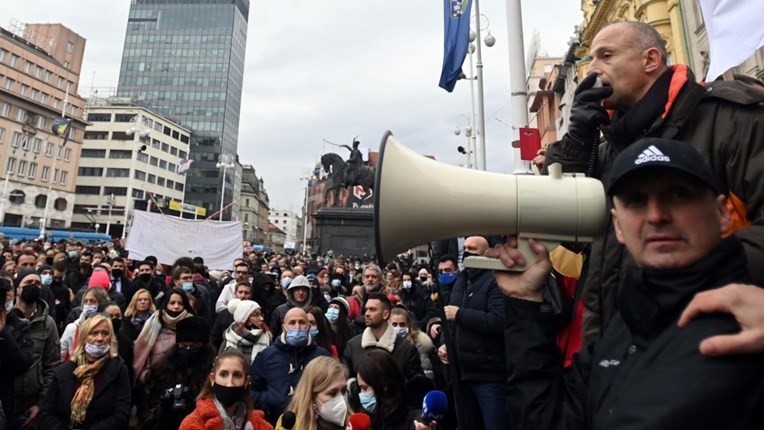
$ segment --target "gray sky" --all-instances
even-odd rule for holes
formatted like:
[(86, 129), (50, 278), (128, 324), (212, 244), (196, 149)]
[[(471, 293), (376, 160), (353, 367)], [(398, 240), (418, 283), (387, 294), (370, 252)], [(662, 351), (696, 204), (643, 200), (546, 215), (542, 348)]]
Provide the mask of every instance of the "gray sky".
[[(322, 153), (337, 150), (321, 140), (347, 144), (358, 134), (362, 147), (377, 151), (383, 133), (390, 129), (402, 143), (420, 153), (433, 155), (440, 161), (457, 165), (462, 157), (455, 148), (466, 143), (466, 137), (452, 134), (461, 114), (470, 114), (470, 89), (468, 81), (460, 81), (452, 94), (438, 88), (443, 52), (443, 0), (251, 0), (238, 151), (242, 164), (252, 164), (265, 183), (273, 208), (301, 210), (305, 183), (298, 178), (309, 172)], [(91, 96), (91, 87), (116, 87), (130, 0), (26, 0), (3, 2), (3, 26), (9, 26), (11, 18), (26, 23), (62, 23), (87, 39), (80, 89), (80, 95)], [(481, 1), (481, 13), (489, 18), (488, 28), (498, 41), (493, 48), (483, 48), (486, 125), (487, 171), (511, 172), (514, 164), (509, 144), (516, 134), (511, 128), (509, 61), (505, 1)], [(541, 34), (541, 55), (563, 56), (575, 25), (583, 21), (578, 0), (524, 0), (523, 4), (524, 42), (527, 48), (534, 29)], [(339, 149), (344, 158), (348, 151)]]

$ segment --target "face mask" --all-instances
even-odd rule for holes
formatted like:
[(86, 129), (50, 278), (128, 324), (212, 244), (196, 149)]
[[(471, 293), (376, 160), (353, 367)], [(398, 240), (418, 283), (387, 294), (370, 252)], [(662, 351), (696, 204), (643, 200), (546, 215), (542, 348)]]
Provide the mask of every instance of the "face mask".
[(443, 286), (447, 286), (453, 284), (456, 279), (456, 273), (451, 272), (449, 273), (443, 273), (439, 274), (438, 279), (439, 284)]
[(410, 281), (403, 281), (402, 286), (405, 289), (410, 289), (412, 286), (412, 282)]
[(184, 282), (183, 284), (182, 282), (182, 287), (183, 291), (190, 292), (194, 291), (194, 287), (192, 282)]
[(110, 344), (106, 343), (102, 345), (97, 345), (89, 343), (86, 343), (85, 348), (85, 352), (89, 355), (96, 357), (102, 357), (110, 351)]
[(180, 361), (187, 363), (191, 363), (192, 362), (197, 361), (202, 352), (202, 348), (186, 349), (181, 348), (177, 348), (177, 355)]
[(52, 266), (54, 264), (54, 260), (53, 257), (46, 257), (46, 264), (50, 266)]
[(10, 312), (13, 308), (14, 304), (13, 300), (12, 300), (5, 302), (5, 309), (6, 313)]
[(322, 405), (318, 412), (319, 416), (328, 422), (341, 427), (345, 425), (348, 407), (344, 395), (337, 395)]
[(123, 275), (123, 270), (119, 269), (112, 269), (111, 272), (112, 278), (120, 279)]
[(331, 282), (331, 286), (336, 289), (339, 289), (342, 285), (342, 281), (339, 279), (333, 279)]
[(325, 299), (328, 303), (331, 299), (331, 296), (330, 295), (325, 293), (324, 296)]
[(142, 283), (146, 283), (150, 281), (152, 276), (152, 274), (150, 273), (146, 273), (142, 274), (137, 275), (139, 279)]
[(21, 300), (26, 303), (31, 304), (36, 303), (40, 296), (41, 290), (39, 284), (31, 284), (23, 288), (20, 296)]
[(41, 274), (41, 279), (42, 285), (48, 286), (51, 285), (52, 281), (53, 280), (52, 275), (47, 274), (43, 274), (42, 276)]
[(80, 268), (85, 269), (92, 269), (92, 267), (90, 263), (84, 262), (80, 262)]
[(115, 318), (111, 320), (114, 332), (117, 333), (120, 331), (121, 325), (122, 320), (120, 319)]
[(76, 251), (69, 251), (68, 254), (69, 258), (72, 259), (73, 259), (77, 258), (78, 254), (78, 252)]
[(319, 334), (319, 330), (318, 327), (315, 326), (310, 328), (310, 334), (314, 340)]
[(292, 280), (292, 278), (288, 277), (286, 277), (281, 280), (281, 284), (283, 288), (287, 288), (290, 284)]
[(333, 324), (336, 323), (339, 317), (339, 309), (335, 308), (328, 308), (325, 315), (328, 321)]
[(366, 411), (370, 413), (374, 413), (376, 406), (376, 399), (373, 391), (360, 391), (359, 394), (359, 399), (362, 406)]
[(405, 339), (409, 332), (409, 328), (407, 327), (394, 327), (394, 331), (396, 332), (398, 336)]
[(83, 308), (82, 313), (86, 315), (87, 316), (90, 314), (96, 313), (97, 311), (98, 305), (83, 305)]
[(212, 384), (212, 394), (221, 405), (227, 408), (232, 406), (244, 397), (246, 386), (238, 386), (230, 387), (217, 384)]
[(287, 344), (297, 347), (306, 345), (308, 337), (308, 331), (301, 329), (288, 329), (286, 334), (286, 338)]
[(174, 318), (178, 317), (180, 315), (182, 311), (171, 311), (166, 309), (165, 312), (169, 317)]
[(419, 278), (421, 282), (426, 282), (428, 280), (427, 276), (420, 276)]

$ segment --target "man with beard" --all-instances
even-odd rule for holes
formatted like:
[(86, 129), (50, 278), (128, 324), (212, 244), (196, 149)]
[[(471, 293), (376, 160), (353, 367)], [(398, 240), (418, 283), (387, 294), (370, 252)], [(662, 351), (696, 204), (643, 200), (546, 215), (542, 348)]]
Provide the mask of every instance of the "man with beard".
[(350, 307), (349, 319), (353, 320), (353, 326), (355, 334), (360, 334), (366, 327), (364, 313), (367, 298), (370, 293), (381, 292), (384, 287), (382, 283), (383, 275), (381, 268), (373, 263), (369, 263), (363, 271), (363, 288), (359, 291), (354, 288), (354, 293), (347, 299)]
[(294, 307), (300, 308), (307, 312), (313, 306), (319, 306), (324, 313), (328, 307), (328, 303), (320, 291), (318, 287), (311, 287), (307, 277), (299, 275), (292, 280), (287, 288), (287, 302), (280, 305), (274, 310), (272, 317), (272, 322), (270, 326), (273, 332), (275, 337), (279, 336), (283, 322), (287, 312)]
[(69, 272), (65, 281), (67, 287), (71, 290), (73, 294), (77, 294), (82, 288), (87, 286), (90, 277), (93, 271), (92, 260), (92, 253), (85, 251), (80, 256), (79, 265), (76, 269)]

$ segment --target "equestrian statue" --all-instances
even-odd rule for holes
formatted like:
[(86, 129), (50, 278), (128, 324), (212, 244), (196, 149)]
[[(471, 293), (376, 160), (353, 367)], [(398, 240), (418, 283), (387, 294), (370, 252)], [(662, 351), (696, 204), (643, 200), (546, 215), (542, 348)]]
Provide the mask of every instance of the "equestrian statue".
[(330, 192), (334, 193), (333, 207), (337, 203), (340, 188), (349, 188), (358, 185), (363, 186), (365, 194), (374, 189), (375, 171), (373, 167), (365, 165), (363, 159), (361, 152), (358, 148), (360, 143), (357, 139), (353, 139), (353, 147), (346, 145), (334, 145), (348, 149), (350, 153), (349, 159), (346, 161), (339, 155), (335, 153), (330, 153), (324, 154), (321, 158), (321, 163), (324, 170), (328, 174), (328, 178), (325, 184), (325, 191), (324, 195), (325, 203), (329, 201), (327, 198)]

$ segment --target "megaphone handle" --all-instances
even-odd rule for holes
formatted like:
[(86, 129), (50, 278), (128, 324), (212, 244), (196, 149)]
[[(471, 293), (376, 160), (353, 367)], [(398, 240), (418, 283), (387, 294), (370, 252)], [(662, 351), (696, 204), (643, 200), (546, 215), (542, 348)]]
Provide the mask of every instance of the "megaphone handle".
[[(476, 256), (466, 257), (462, 266), (469, 268), (506, 271), (524, 271), (532, 264), (536, 261), (536, 254), (531, 250), (526, 237), (519, 236), (518, 241), (518, 249), (527, 261), (525, 265), (519, 265), (512, 267), (508, 267), (497, 258), (493, 258)], [(560, 244), (558, 242), (546, 241), (537, 239), (536, 241), (546, 246), (550, 250)]]

